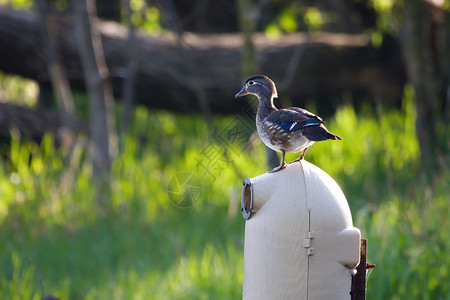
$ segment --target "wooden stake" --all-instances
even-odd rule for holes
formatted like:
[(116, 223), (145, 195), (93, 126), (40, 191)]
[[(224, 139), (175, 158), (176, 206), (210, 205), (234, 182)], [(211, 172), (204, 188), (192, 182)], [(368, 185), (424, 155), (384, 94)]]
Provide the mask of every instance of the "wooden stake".
[(352, 280), (351, 299), (354, 300), (366, 300), (366, 271), (371, 268), (373, 268), (376, 266), (373, 264), (367, 264), (367, 239), (361, 239), (360, 262), (356, 269), (357, 273), (352, 276)]

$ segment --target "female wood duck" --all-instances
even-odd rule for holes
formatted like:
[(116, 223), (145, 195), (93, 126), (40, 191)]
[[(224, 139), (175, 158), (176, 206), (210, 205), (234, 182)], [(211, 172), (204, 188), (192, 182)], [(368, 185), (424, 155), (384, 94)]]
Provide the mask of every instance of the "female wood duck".
[(259, 105), (256, 118), (256, 125), (259, 136), (266, 146), (278, 152), (281, 152), (281, 164), (270, 172), (276, 172), (286, 167), (285, 158), (285, 153), (296, 152), (303, 151), (300, 157), (292, 162), (298, 161), (304, 158), (306, 151), (314, 142), (326, 140), (342, 140), (342, 138), (328, 131), (321, 118), (306, 110), (301, 108), (293, 107), (285, 109), (278, 109), (274, 106), (273, 99), (278, 97), (277, 91), (274, 82), (266, 76), (262, 75), (257, 75), (247, 79), (241, 91), (234, 96), (237, 98), (249, 94), (255, 95), (259, 101)]

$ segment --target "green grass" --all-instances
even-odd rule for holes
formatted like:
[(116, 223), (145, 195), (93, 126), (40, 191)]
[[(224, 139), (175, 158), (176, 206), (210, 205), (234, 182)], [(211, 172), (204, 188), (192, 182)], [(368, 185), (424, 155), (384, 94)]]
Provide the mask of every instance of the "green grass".
[[(40, 144), (13, 140), (0, 165), (0, 299), (38, 299), (51, 294), (65, 299), (241, 299), (243, 260), (244, 223), (239, 212), (240, 190), (243, 177), (253, 177), (267, 171), (264, 146), (257, 139), (246, 142), (254, 126), (253, 121), (243, 117), (216, 117), (214, 133), (201, 117), (176, 115), (165, 112), (150, 112), (138, 107), (134, 114), (134, 121), (112, 166), (111, 204), (99, 209), (93, 184), (90, 156), (85, 139), (80, 139), (71, 157), (65, 148), (54, 149), (51, 135), (46, 135)], [(445, 173), (431, 186), (424, 185), (418, 172), (420, 154), (414, 130), (415, 115), (412, 101), (406, 97), (401, 111), (387, 111), (379, 118), (368, 106), (357, 113), (350, 107), (342, 107), (327, 123), (330, 130), (342, 136), (345, 141), (316, 143), (309, 151), (306, 158), (330, 174), (341, 186), (350, 204), (355, 224), (369, 241), (369, 260), (378, 267), (370, 273), (368, 284), (368, 299), (450, 299), (450, 270), (448, 229), (450, 216), (448, 201), (450, 175)], [(180, 208), (172, 203), (168, 191), (172, 178), (186, 172), (196, 175), (202, 189), (199, 200), (192, 207)], [(227, 135), (243, 128), (238, 137)], [(201, 164), (208, 166), (209, 174), (200, 168)], [(296, 157), (289, 154), (288, 161)]]

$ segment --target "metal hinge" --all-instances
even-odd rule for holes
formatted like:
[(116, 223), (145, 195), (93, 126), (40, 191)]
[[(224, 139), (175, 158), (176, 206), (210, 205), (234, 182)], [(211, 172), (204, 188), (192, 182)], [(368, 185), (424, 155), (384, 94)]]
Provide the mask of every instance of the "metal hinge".
[(315, 232), (313, 231), (308, 231), (306, 236), (303, 240), (303, 247), (306, 248), (307, 248), (307, 252), (308, 256), (310, 256), (314, 254), (314, 247), (310, 246), (312, 245), (312, 239), (316, 238), (315, 237)]

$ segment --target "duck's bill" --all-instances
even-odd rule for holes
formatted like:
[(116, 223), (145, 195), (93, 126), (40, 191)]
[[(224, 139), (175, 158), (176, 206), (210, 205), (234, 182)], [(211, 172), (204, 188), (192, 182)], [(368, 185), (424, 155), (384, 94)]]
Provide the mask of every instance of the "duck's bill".
[(248, 93), (243, 89), (235, 95), (235, 98), (241, 97), (247, 95)]

